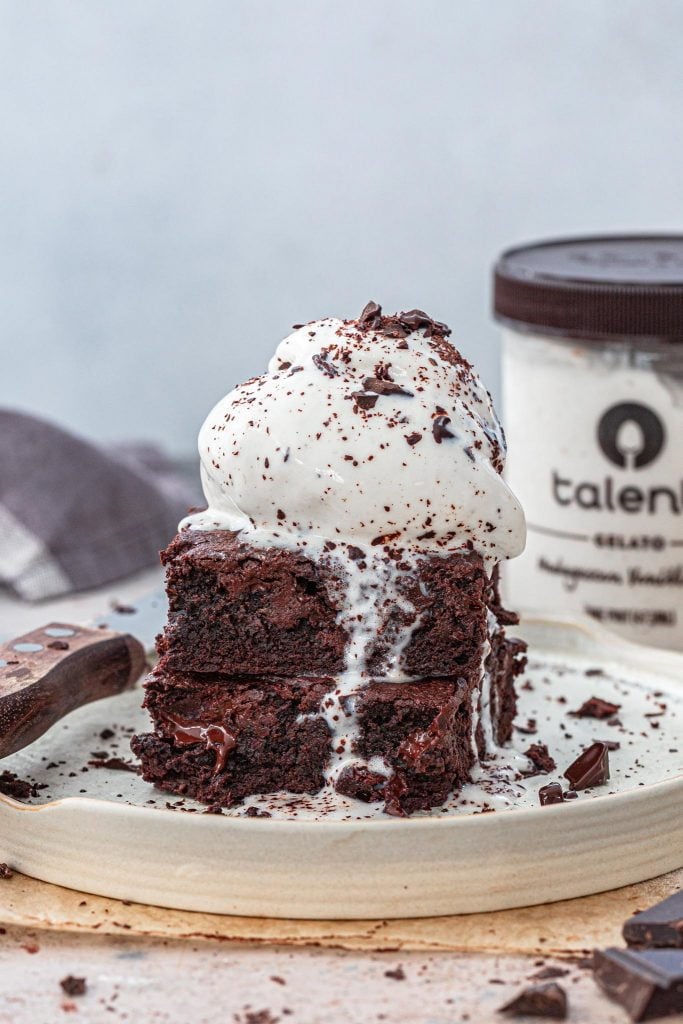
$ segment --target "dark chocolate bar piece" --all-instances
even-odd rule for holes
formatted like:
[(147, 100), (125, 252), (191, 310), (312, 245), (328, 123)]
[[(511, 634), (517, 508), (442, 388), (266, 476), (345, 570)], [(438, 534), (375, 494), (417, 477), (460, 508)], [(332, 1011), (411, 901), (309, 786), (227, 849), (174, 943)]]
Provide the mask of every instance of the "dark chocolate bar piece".
[(623, 937), (628, 944), (646, 947), (662, 947), (683, 948), (683, 890), (680, 890), (664, 900), (649, 908), (634, 915), (626, 921), (623, 927)]
[(674, 949), (636, 950), (610, 948), (604, 951), (595, 950), (593, 962), (595, 980), (607, 995), (625, 1008), (634, 1022), (653, 1020), (683, 1012), (683, 951)]

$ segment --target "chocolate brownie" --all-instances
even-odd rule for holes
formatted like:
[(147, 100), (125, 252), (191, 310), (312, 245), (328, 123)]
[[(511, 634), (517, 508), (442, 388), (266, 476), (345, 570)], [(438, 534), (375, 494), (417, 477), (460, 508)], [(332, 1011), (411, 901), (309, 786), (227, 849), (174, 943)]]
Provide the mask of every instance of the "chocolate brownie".
[[(281, 548), (256, 548), (229, 531), (187, 530), (177, 536), (161, 557), (167, 569), (167, 587), (170, 607), (168, 624), (157, 643), (165, 667), (171, 671), (220, 672), (225, 674), (330, 675), (342, 673), (348, 635), (339, 620), (346, 585), (333, 559), (314, 561), (301, 554)], [(407, 573), (400, 585), (401, 604), (386, 601), (378, 634), (367, 655), (368, 672), (375, 678), (383, 678), (390, 642), (402, 628), (417, 621), (402, 657), (401, 668), (406, 677), (464, 677), (472, 680), (478, 676), (486, 630), (488, 582), (481, 557), (473, 553), (423, 558), (416, 574)]]
[(168, 675), (158, 669), (147, 679), (145, 705), (149, 709), (155, 728), (154, 734), (135, 736), (131, 742), (132, 751), (140, 758), (143, 777), (163, 790), (196, 798), (210, 804), (229, 806), (251, 794), (288, 790), (294, 793), (314, 793), (324, 785), (324, 771), (330, 756), (330, 730), (319, 712), (320, 702), (333, 683), (332, 679), (235, 678), (190, 674)]
[[(360, 735), (356, 751), (367, 761), (374, 757), (382, 758), (393, 770), (384, 790), (385, 808), (389, 813), (401, 815), (436, 806), (444, 802), (450, 792), (468, 780), (473, 760), (470, 689), (466, 681), (430, 680), (403, 684), (373, 683), (364, 690), (358, 701), (357, 712)], [(341, 779), (337, 789), (345, 791), (344, 783)]]

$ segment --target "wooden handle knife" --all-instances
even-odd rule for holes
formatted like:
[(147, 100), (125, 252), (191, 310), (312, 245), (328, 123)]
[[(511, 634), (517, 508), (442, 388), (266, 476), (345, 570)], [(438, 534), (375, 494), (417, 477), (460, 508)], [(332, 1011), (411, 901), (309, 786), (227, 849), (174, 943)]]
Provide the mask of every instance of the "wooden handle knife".
[(118, 694), (133, 687), (146, 666), (145, 653), (141, 643), (131, 635), (61, 623), (51, 623), (0, 646), (0, 758), (16, 752), (34, 741), (68, 713), (87, 703)]

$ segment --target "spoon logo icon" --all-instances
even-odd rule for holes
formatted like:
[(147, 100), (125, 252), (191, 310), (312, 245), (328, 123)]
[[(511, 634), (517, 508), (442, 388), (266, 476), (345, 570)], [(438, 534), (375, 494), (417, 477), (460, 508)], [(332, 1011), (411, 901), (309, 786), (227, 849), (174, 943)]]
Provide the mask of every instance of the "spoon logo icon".
[(629, 470), (640, 469), (652, 463), (659, 455), (664, 445), (665, 435), (663, 424), (658, 416), (651, 408), (636, 402), (623, 402), (612, 406), (602, 415), (597, 428), (597, 440), (602, 451), (608, 460), (618, 467)]

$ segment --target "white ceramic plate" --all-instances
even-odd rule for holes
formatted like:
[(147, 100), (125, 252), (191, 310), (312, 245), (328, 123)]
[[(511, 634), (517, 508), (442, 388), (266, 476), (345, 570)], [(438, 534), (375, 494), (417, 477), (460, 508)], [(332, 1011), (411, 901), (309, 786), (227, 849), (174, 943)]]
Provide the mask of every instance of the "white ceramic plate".
[[(35, 744), (0, 763), (0, 767), (47, 785), (29, 805), (0, 796), (0, 858), (28, 875), (82, 891), (168, 907), (229, 914), (297, 918), (373, 918), (427, 916), (495, 910), (581, 896), (649, 878), (683, 865), (683, 655), (634, 646), (591, 624), (558, 619), (529, 619), (516, 631), (529, 640), (532, 666), (527, 676), (534, 689), (521, 689), (519, 723), (537, 719), (537, 735), (516, 734), (514, 745), (522, 752), (531, 740), (547, 743), (559, 769), (548, 777), (512, 781), (504, 757), (491, 766), (479, 787), (469, 787), (444, 810), (406, 820), (386, 818), (361, 803), (347, 802), (335, 817), (315, 817), (315, 801), (285, 801), (291, 806), (272, 819), (244, 818), (244, 807), (220, 816), (200, 814), (200, 805), (165, 797), (131, 773), (84, 767), (95, 752), (126, 756), (129, 731), (145, 727), (138, 691), (80, 709)], [(611, 782), (560, 806), (540, 807), (536, 789), (553, 778), (594, 738), (619, 740), (621, 747), (611, 755)], [(592, 695), (620, 703), (621, 727), (566, 714)], [(102, 741), (100, 731), (114, 725), (115, 737)], [(483, 799), (496, 813), (481, 813)]]

